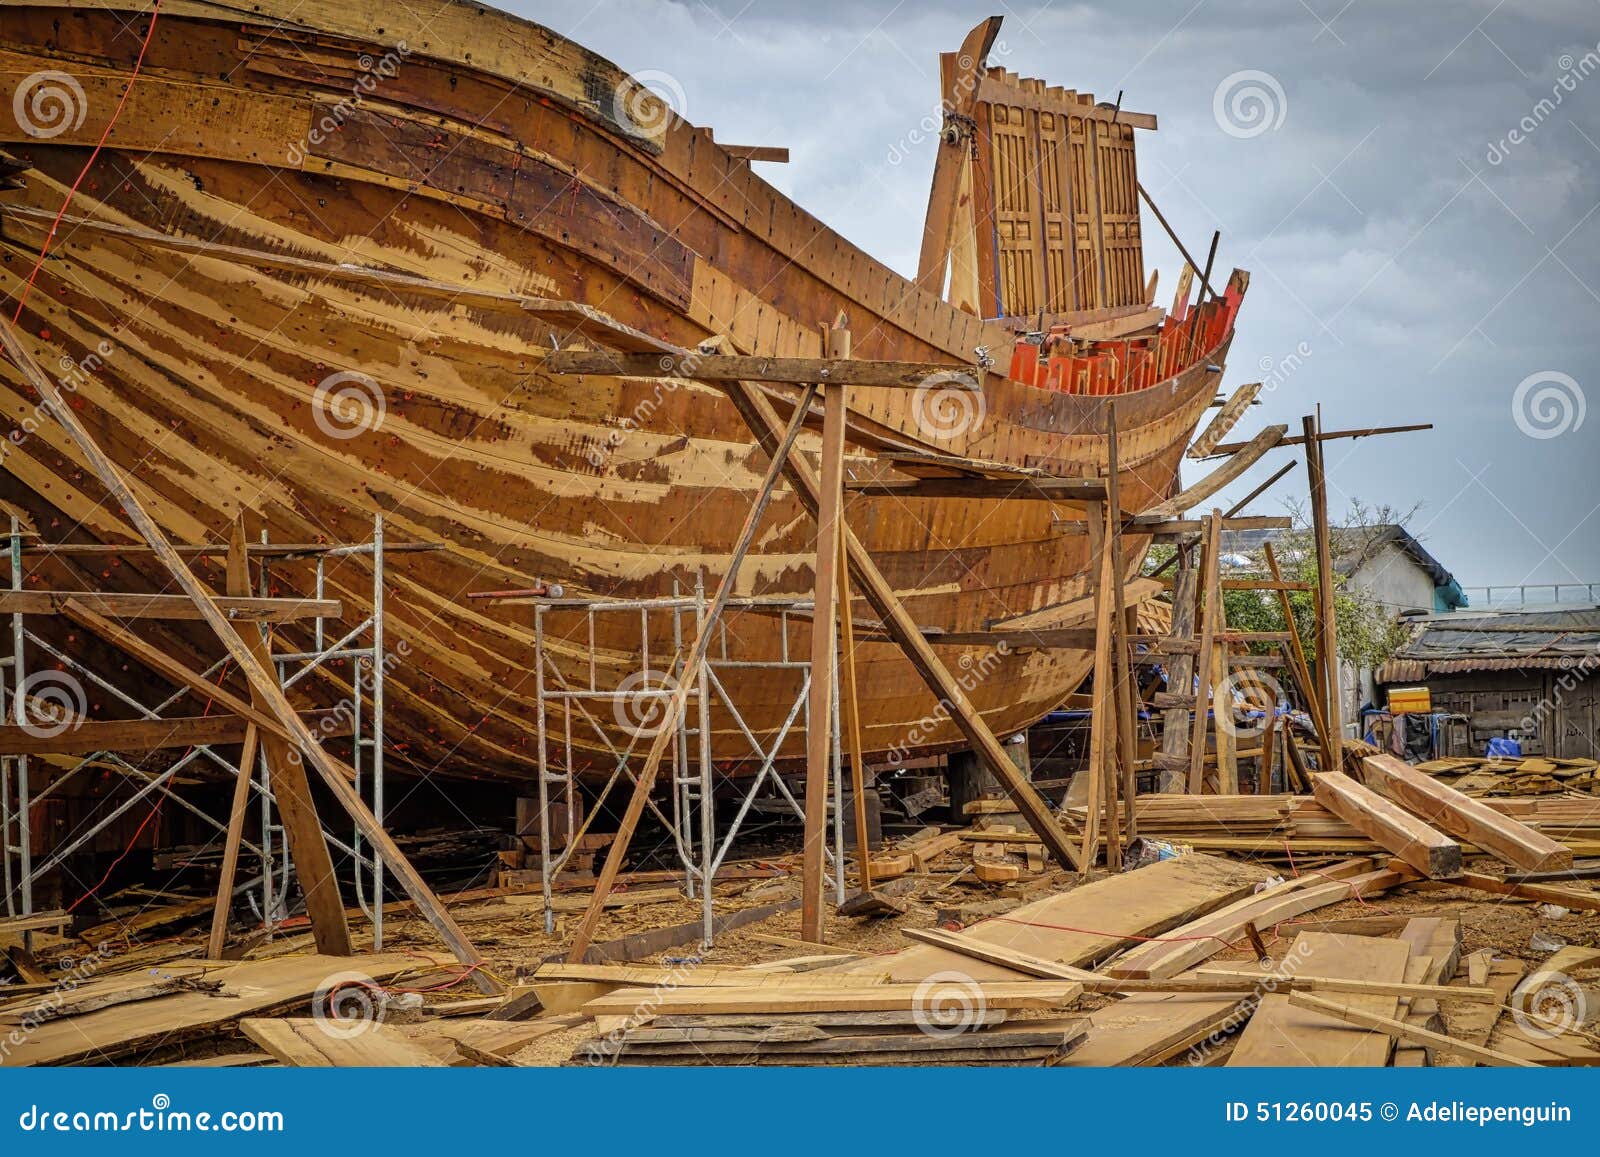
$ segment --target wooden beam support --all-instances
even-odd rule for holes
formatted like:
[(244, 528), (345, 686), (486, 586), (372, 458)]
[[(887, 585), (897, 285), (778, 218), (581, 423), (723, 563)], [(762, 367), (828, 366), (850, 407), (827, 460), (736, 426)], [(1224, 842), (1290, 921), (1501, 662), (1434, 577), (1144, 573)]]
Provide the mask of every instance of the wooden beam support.
[[(823, 942), (824, 853), (827, 842), (828, 797), (833, 757), (832, 731), (837, 663), (837, 584), (843, 508), (842, 490), (847, 398), (844, 387), (832, 385), (822, 388), (824, 416), (820, 463), (820, 509), (817, 515), (810, 673), (806, 729), (806, 763), (802, 865), (801, 938)], [(848, 359), (850, 350), (849, 331), (835, 327), (825, 335), (830, 360)]]
[(1459, 876), (1462, 870), (1462, 853), (1460, 844), (1404, 810), (1391, 801), (1338, 771), (1324, 771), (1313, 778), (1314, 796), (1323, 806), (1407, 864), (1429, 878), (1438, 879)]
[[(242, 743), (251, 724), (230, 714), (130, 720), (84, 720), (55, 736), (40, 735), (36, 728), (0, 724), (0, 755), (83, 755), (104, 751), (123, 752), (148, 751), (179, 747), (232, 745)], [(324, 737), (349, 736), (354, 723), (346, 713), (327, 710), (301, 713), (308, 726)]]
[[(846, 524), (843, 528), (846, 549), (853, 579), (868, 602), (880, 616), (884, 626), (969, 741), (982, 763), (1004, 786), (1028, 824), (1063, 865), (1077, 868), (1080, 860), (1068, 834), (1025, 776), (1016, 768), (1003, 747), (929, 643), (863, 545)], [(771, 452), (777, 450), (782, 428), (773, 404), (757, 386), (747, 383), (732, 383), (727, 391), (757, 440)], [(815, 516), (821, 504), (818, 478), (807, 462), (785, 453), (785, 470), (798, 500)]]
[[(1416, 424), (1358, 429), (1350, 429), (1321, 432), (1316, 437), (1319, 442), (1344, 439), (1353, 439), (1390, 434), (1430, 430), (1435, 427), (1432, 423)], [(1216, 457), (1236, 453), (1249, 444), (1244, 442), (1222, 444), (1212, 447), (1207, 456)], [(1279, 446), (1299, 446), (1307, 444), (1306, 436), (1290, 436), (1281, 440)]]
[(1306, 415), (1303, 420), (1314, 542), (1317, 558), (1316, 668), (1318, 689), (1322, 699), (1323, 726), (1322, 771), (1339, 771), (1342, 767), (1343, 717), (1331, 535), (1327, 505), (1326, 481), (1320, 436), (1320, 416)]
[(324, 750), (292, 707), (271, 671), (264, 669), (233, 625), (186, 564), (60, 392), (8, 322), (0, 318), (0, 344), (36, 390), (79, 449), (110, 496), (115, 499), (132, 526), (197, 607), (252, 687), (272, 709), (274, 730), (288, 731), (303, 758), (309, 761), (367, 839), (384, 858), (400, 884), (455, 955), (469, 969), (476, 984), (487, 993), (499, 992), (503, 986), (481, 971), (481, 956), (350, 785), (355, 773)]
[(1266, 428), (1238, 451), (1224, 464), (1177, 495), (1146, 510), (1143, 517), (1147, 519), (1177, 518), (1190, 509), (1199, 505), (1241, 476), (1273, 447), (1279, 444), (1287, 431), (1287, 426), (1281, 424)]
[[(1202, 794), (1206, 745), (1207, 721), (1212, 675), (1211, 654), (1216, 643), (1217, 625), (1216, 607), (1221, 602), (1218, 588), (1220, 559), (1221, 511), (1216, 509), (1205, 521), (1206, 526), (1202, 546), (1202, 568), (1201, 591), (1205, 604), (1200, 609), (1202, 627), (1199, 649), (1195, 664), (1196, 684), (1189, 750), (1188, 792), (1193, 795)], [(1187, 694), (1189, 688), (1182, 688), (1179, 693)]]
[[(61, 615), (66, 602), (71, 600), (102, 615), (119, 619), (195, 621), (204, 618), (191, 599), (184, 595), (28, 590), (16, 591), (0, 591), (0, 614)], [(344, 613), (340, 601), (321, 599), (229, 597), (215, 599), (217, 606), (231, 621), (283, 623), (323, 617), (338, 618)]]
[[(959, 194), (970, 157), (971, 143), (961, 132), (947, 137), (942, 124), (919, 253), (917, 284), (925, 293), (942, 296), (950, 254), (954, 246)], [(1001, 17), (989, 17), (970, 30), (957, 53), (941, 55), (941, 109), (948, 123), (961, 123), (958, 117), (970, 121), (979, 99), (977, 95), (988, 51), (999, 33)]]

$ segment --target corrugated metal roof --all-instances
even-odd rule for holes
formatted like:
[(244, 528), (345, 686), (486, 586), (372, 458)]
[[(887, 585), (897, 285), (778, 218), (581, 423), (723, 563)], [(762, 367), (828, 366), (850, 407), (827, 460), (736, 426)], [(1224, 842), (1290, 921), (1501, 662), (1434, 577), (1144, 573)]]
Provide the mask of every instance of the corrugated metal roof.
[(1433, 615), (1417, 620), (1413, 636), (1380, 669), (1377, 676), (1380, 682), (1414, 681), (1436, 674), (1491, 670), (1600, 668), (1600, 606), (1530, 611), (1508, 610), (1491, 613)]

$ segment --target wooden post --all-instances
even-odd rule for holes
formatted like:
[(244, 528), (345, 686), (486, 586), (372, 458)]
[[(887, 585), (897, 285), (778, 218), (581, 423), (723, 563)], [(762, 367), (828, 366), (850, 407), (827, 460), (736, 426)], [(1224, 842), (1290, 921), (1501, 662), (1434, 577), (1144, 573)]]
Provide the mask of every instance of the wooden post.
[[(278, 736), (267, 732), (259, 737), (266, 757), (271, 784), (307, 909), (318, 952), (331, 955), (352, 955), (354, 950), (332, 860), (317, 814), (303, 762), (292, 755), (291, 745)], [(228, 558), (227, 593), (240, 598), (250, 594), (243, 518), (234, 523)], [(276, 671), (259, 626), (246, 625), (241, 633), (249, 650), (266, 671)], [(252, 683), (251, 704), (265, 715), (270, 707)]]
[[(1088, 778), (1080, 872), (1086, 876), (1096, 862), (1102, 822), (1109, 824), (1112, 818), (1106, 811), (1106, 780), (1116, 747), (1119, 724), (1115, 710), (1116, 703), (1113, 652), (1116, 638), (1112, 622), (1113, 581), (1111, 575), (1113, 567), (1107, 521), (1108, 511), (1100, 502), (1089, 503), (1086, 512), (1089, 541), (1095, 615), (1095, 641), (1092, 679), (1091, 724), (1087, 772)], [(1107, 842), (1108, 867), (1111, 853), (1109, 838)], [(1113, 510), (1108, 517), (1116, 518)]]
[(240, 762), (240, 772), (235, 783), (225, 837), (224, 854), (219, 876), (218, 892), (207, 942), (206, 960), (220, 960), (226, 940), (227, 925), (247, 809), (252, 771), (257, 756), (259, 732), (254, 725), (249, 725), (246, 731)]
[[(1135, 785), (1136, 739), (1135, 714), (1137, 701), (1129, 651), (1122, 529), (1123, 518), (1120, 499), (1118, 429), (1115, 402), (1107, 401), (1107, 511), (1109, 519), (1107, 541), (1111, 561), (1113, 642), (1116, 665), (1116, 695), (1114, 701), (1118, 726), (1118, 768), (1108, 793), (1112, 820), (1108, 832), (1107, 865), (1112, 870), (1120, 870), (1122, 825), (1117, 815), (1118, 794), (1126, 803), (1130, 828), (1127, 835), (1132, 838)], [(1115, 834), (1115, 843), (1108, 840)]]
[[(1187, 775), (1179, 769), (1179, 760), (1186, 770), (1189, 760), (1190, 717), (1187, 707), (1175, 706), (1166, 709), (1163, 719), (1160, 767), (1160, 790), (1165, 793), (1181, 793), (1187, 790)], [(1172, 622), (1171, 639), (1194, 640), (1199, 581), (1196, 556), (1201, 547), (1179, 542), (1174, 558), (1178, 561), (1172, 596)], [(1194, 654), (1178, 653), (1168, 659), (1168, 688), (1175, 696), (1192, 694), (1196, 664)]]
[(486, 993), (498, 993), (504, 987), (481, 970), (482, 959), (458, 925), (368, 809), (350, 783), (354, 772), (327, 753), (289, 702), (272, 672), (265, 669), (130, 489), (116, 467), (75, 414), (55, 384), (20, 341), (13, 326), (0, 317), (0, 344), (35, 388), (82, 453), (99, 480), (176, 583), (193, 601), (202, 618), (218, 637), (251, 686), (270, 708), (278, 730), (285, 730), (362, 832), (391, 866), (397, 880), (461, 963), (469, 965), (475, 984)]
[(645, 763), (608, 852), (588, 907), (576, 932), (568, 957), (569, 963), (581, 963), (589, 947), (609, 895), (624, 862), (635, 829), (644, 812), (664, 755), (670, 749), (691, 690), (698, 685), (698, 671), (709, 649), (718, 622), (735, 588), (737, 575), (816, 394), (816, 386), (806, 387), (788, 427), (769, 449), (770, 461), (763, 482), (740, 530), (724, 576), (691, 645), (677, 687), (667, 702)]
[(856, 831), (859, 885), (863, 892), (871, 891), (872, 886), (866, 800), (866, 771), (859, 717), (859, 701), (856, 677), (854, 632), (847, 558), (842, 544), (843, 536), (841, 531), (838, 558), (839, 603), (841, 634), (843, 683), (842, 718), (849, 740), (853, 797), (853, 812)]
[[(882, 619), (885, 632), (896, 643), (936, 697), (947, 709), (976, 755), (1006, 789), (1025, 821), (1062, 865), (1076, 868), (1081, 860), (1069, 834), (1023, 774), (936, 653), (862, 543), (846, 525), (841, 526), (852, 576), (863, 596)], [(762, 389), (746, 381), (727, 382), (728, 394), (757, 440), (770, 449), (776, 447), (782, 426), (775, 408)], [(785, 469), (797, 499), (815, 514), (820, 510), (820, 484), (809, 464), (795, 456), (787, 454)]]
[[(842, 386), (829, 385), (822, 388), (824, 410), (821, 461), (820, 508), (817, 517), (810, 678), (806, 742), (807, 756), (804, 839), (802, 853), (801, 939), (823, 942), (822, 906), (829, 778), (833, 751), (832, 738), (837, 632), (837, 584), (847, 399)], [(836, 328), (828, 332), (828, 358), (840, 361), (849, 356), (850, 331)]]
[(1229, 678), (1228, 645), (1222, 637), (1227, 627), (1226, 609), (1223, 594), (1213, 569), (1211, 586), (1207, 593), (1207, 614), (1214, 641), (1209, 658), (1212, 690), (1212, 714), (1216, 748), (1219, 794), (1238, 795), (1237, 745), (1232, 710), (1232, 683)]
[(1317, 661), (1320, 693), (1323, 697), (1323, 718), (1326, 729), (1322, 739), (1322, 771), (1335, 771), (1341, 768), (1343, 719), (1340, 684), (1335, 596), (1330, 525), (1328, 519), (1326, 485), (1319, 417), (1312, 415), (1303, 416), (1313, 527), (1318, 573), (1317, 628)]
[(1197, 679), (1190, 745), (1189, 794), (1202, 794), (1208, 711), (1211, 688), (1211, 652), (1216, 640), (1216, 624), (1214, 591), (1217, 585), (1220, 559), (1221, 510), (1214, 510), (1204, 521), (1202, 552), (1202, 587), (1206, 603), (1199, 613), (1202, 617), (1202, 634), (1195, 664)]

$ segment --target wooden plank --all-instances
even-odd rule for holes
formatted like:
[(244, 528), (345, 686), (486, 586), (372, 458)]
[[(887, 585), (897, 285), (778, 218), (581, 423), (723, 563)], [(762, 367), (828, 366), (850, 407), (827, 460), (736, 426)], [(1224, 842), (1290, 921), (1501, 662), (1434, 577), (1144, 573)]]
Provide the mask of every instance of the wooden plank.
[(64, 911), (59, 909), (22, 916), (0, 918), (0, 939), (22, 936), (30, 932), (48, 930), (60, 931), (72, 923), (72, 916)]
[[(219, 992), (181, 991), (153, 1000), (109, 1007), (46, 1025), (0, 1055), (0, 1065), (15, 1066), (103, 1063), (202, 1035), (213, 1036), (221, 1026), (281, 1009), (303, 1010), (311, 997), (330, 977), (330, 963), (325, 957), (302, 955), (230, 964), (209, 969), (206, 979), (222, 982)], [(358, 957), (341, 963), (380, 984), (427, 965), (427, 957), (393, 953)]]
[(1316, 601), (1315, 666), (1324, 727), (1321, 770), (1338, 771), (1343, 767), (1343, 705), (1340, 690), (1339, 657), (1331, 535), (1328, 519), (1326, 481), (1320, 435), (1320, 409), (1317, 414), (1303, 417), (1314, 545), (1316, 550), (1318, 594)]
[[(0, 614), (61, 615), (69, 599), (90, 608), (97, 613), (119, 619), (194, 621), (204, 618), (188, 595), (31, 590), (16, 591), (0, 590)], [(216, 599), (217, 606), (232, 620), (242, 622), (285, 623), (321, 617), (340, 618), (344, 609), (338, 600), (286, 598), (229, 597)]]
[[(1090, 967), (1146, 937), (1159, 937), (1205, 913), (1250, 895), (1268, 875), (1264, 868), (1197, 854), (1159, 862), (1134, 871), (1106, 877), (1016, 908), (962, 929), (963, 938), (1071, 967)], [(892, 981), (911, 983), (944, 970), (957, 970), (978, 979), (1015, 979), (1015, 971), (928, 943), (845, 967), (857, 971), (888, 969)]]
[[(126, 753), (195, 746), (219, 746), (243, 743), (253, 724), (230, 715), (176, 717), (150, 720), (81, 720), (57, 736), (40, 735), (37, 728), (0, 724), (0, 755), (80, 755), (106, 751)], [(354, 727), (348, 712), (326, 711), (302, 712), (302, 718), (322, 736), (348, 736)]]
[(1381, 792), (1431, 824), (1521, 869), (1538, 872), (1570, 868), (1574, 858), (1570, 848), (1417, 770), (1392, 755), (1382, 754), (1365, 758), (1362, 764), (1368, 786)]
[(909, 939), (942, 948), (1025, 975), (1049, 979), (1075, 980), (1080, 982), (1097, 980), (1095, 974), (1082, 969), (1048, 960), (961, 934), (938, 929), (902, 928), (901, 933)]
[(1218, 1038), (1248, 1018), (1250, 1005), (1238, 997), (1173, 992), (1142, 994), (1111, 1004), (1090, 1014), (1088, 1031), (1084, 1041), (1054, 1064), (1064, 1067), (1126, 1067), (1158, 1065), (1190, 1049), (1197, 1050), (1189, 1059), (1191, 1064), (1203, 1058), (1204, 1046), (1212, 1037)]
[(1177, 928), (1168, 942), (1142, 944), (1101, 970), (1110, 976), (1163, 978), (1173, 977), (1243, 939), (1245, 924), (1253, 923), (1259, 928), (1270, 927), (1303, 914), (1358, 896), (1370, 896), (1415, 878), (1408, 868), (1405, 872), (1383, 870), (1367, 872), (1345, 879), (1308, 876), (1285, 882)]
[(849, 493), (862, 496), (894, 497), (904, 499), (1035, 500), (1062, 503), (1081, 503), (1095, 500), (1104, 496), (1104, 482), (1094, 479), (1038, 478), (1020, 476), (1013, 478), (934, 478), (848, 482), (845, 488)]
[(383, 1023), (373, 1021), (350, 1035), (333, 1032), (319, 1019), (273, 1019), (245, 1018), (239, 1023), (243, 1034), (285, 1065), (299, 1067), (441, 1067), (441, 1062)]
[[(1201, 634), (1195, 664), (1196, 684), (1189, 749), (1188, 792), (1196, 797), (1202, 793), (1209, 703), (1212, 697), (1212, 656), (1216, 641), (1221, 594), (1217, 590), (1220, 562), (1221, 510), (1216, 508), (1204, 521), (1201, 548), (1202, 570), (1200, 583), (1203, 603), (1198, 612), (1201, 616)], [(1185, 686), (1180, 692), (1187, 693), (1189, 689)]]
[(1461, 845), (1404, 810), (1394, 803), (1340, 772), (1332, 771), (1318, 773), (1313, 779), (1314, 797), (1331, 811), (1403, 861), (1431, 879), (1454, 877), (1461, 873)]
[[(777, 989), (815, 989), (819, 981), (806, 973), (764, 972), (743, 968), (700, 965), (675, 968), (664, 967), (546, 962), (536, 968), (532, 976), (539, 981), (575, 981), (637, 987), (672, 986), (691, 988), (722, 987)], [(887, 971), (874, 972), (830, 974), (827, 983), (847, 987), (862, 987), (885, 983), (888, 977)]]
[(1291, 1004), (1357, 1026), (1374, 1030), (1394, 1039), (1441, 1048), (1446, 1048), (1486, 1065), (1502, 1067), (1539, 1067), (1536, 1063), (1482, 1046), (1461, 1041), (1396, 1019), (1392, 1016), (1376, 1014), (1352, 1005), (1327, 1000), (1308, 993), (1292, 992), (1288, 999)]
[(1262, 390), (1264, 383), (1256, 382), (1243, 384), (1237, 388), (1206, 427), (1190, 446), (1187, 452), (1188, 458), (1195, 459), (1207, 457), (1245, 414)]
[(552, 374), (614, 376), (653, 379), (680, 379), (719, 383), (751, 382), (804, 385), (811, 383), (885, 389), (920, 389), (934, 376), (944, 389), (980, 391), (985, 371), (974, 365), (938, 363), (880, 361), (857, 359), (845, 363), (827, 358), (790, 358), (687, 352), (682, 354), (630, 353), (611, 351), (556, 351), (545, 355), (543, 369)]
[[(925, 1006), (938, 997), (921, 984), (894, 983), (842, 989), (786, 987), (779, 989), (713, 988), (660, 991), (652, 989), (621, 989), (583, 1005), (583, 1012), (593, 1016), (628, 1016), (635, 1013), (645, 998), (657, 1014), (786, 1013), (837, 1012), (904, 1010)], [(986, 1007), (1010, 1011), (1022, 1009), (1057, 1009), (1069, 1007), (1083, 991), (1078, 983), (1032, 980), (1024, 982), (980, 982), (952, 984), (951, 991), (968, 992)]]
[[(1298, 993), (1274, 993), (1264, 996), (1229, 1059), (1229, 1067), (1254, 1066), (1381, 1067), (1387, 1063), (1393, 1043), (1387, 1035), (1355, 1029), (1321, 1011), (1309, 1009), (1300, 1001), (1321, 999)], [(1367, 978), (1387, 982), (1401, 982), (1404, 977), (1410, 948), (1399, 941), (1303, 931), (1295, 938), (1286, 957), (1296, 973)], [(1352, 996), (1340, 1005), (1392, 1019), (1398, 1009), (1398, 999), (1390, 995)]]
[(1177, 518), (1186, 511), (1200, 504), (1241, 476), (1262, 457), (1279, 443), (1287, 432), (1287, 427), (1281, 424), (1266, 428), (1236, 453), (1223, 465), (1172, 498), (1147, 509), (1142, 516), (1148, 518)]

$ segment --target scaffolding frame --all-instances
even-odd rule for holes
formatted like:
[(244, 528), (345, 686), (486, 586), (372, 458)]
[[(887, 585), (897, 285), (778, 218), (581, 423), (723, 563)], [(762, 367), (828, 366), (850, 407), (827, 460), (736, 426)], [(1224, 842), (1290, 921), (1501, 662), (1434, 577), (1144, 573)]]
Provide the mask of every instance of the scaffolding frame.
[[(258, 748), (253, 768), (246, 770), (210, 745), (198, 744), (159, 773), (147, 772), (111, 749), (86, 754), (35, 795), (30, 792), (30, 755), (0, 755), (0, 880), (6, 916), (33, 914), (33, 884), (146, 798), (158, 792), (226, 836), (227, 825), (178, 795), (169, 784), (183, 768), (201, 761), (234, 777), (248, 774), (260, 808), (260, 844), (241, 839), (240, 846), (259, 857), (261, 873), (234, 886), (234, 894), (256, 888), (249, 901), (269, 931), (288, 913), (286, 904), (293, 867), (281, 824), (274, 823), (275, 797), (264, 750)], [(277, 558), (279, 564), (311, 558), (314, 562), (314, 599), (324, 599), (329, 560), (367, 556), (372, 573), (372, 612), (357, 625), (334, 636), (328, 617), (311, 616), (311, 649), (273, 654), (273, 666), (285, 691), (334, 659), (352, 662), (349, 699), (341, 704), (351, 719), (351, 760), (357, 793), (369, 789), (374, 816), (382, 823), (384, 803), (384, 682), (387, 663), (383, 627), (384, 567), (384, 526), (382, 514), (374, 516), (372, 539), (366, 543), (310, 548)], [(28, 629), (26, 612), (10, 613), (10, 654), (0, 657), (0, 715), (20, 728), (38, 724), (27, 715), (28, 650), (30, 646), (147, 720), (155, 721), (190, 693), (182, 686), (153, 705), (142, 703), (89, 666)], [(141, 781), (131, 796), (56, 847), (36, 867), (32, 855), (31, 809), (87, 767), (109, 765), (129, 780)], [(323, 834), (331, 845), (354, 860), (358, 904), (373, 924), (374, 950), (382, 950), (384, 863), (375, 848), (363, 853), (359, 827), (347, 843), (324, 823)], [(11, 517), (7, 553), (9, 591), (23, 591), (23, 556), (30, 550), (18, 519)], [(259, 593), (267, 597), (273, 560), (265, 551), (259, 559)], [(210, 680), (228, 661), (221, 657), (201, 673)], [(362, 869), (369, 871), (370, 902), (363, 886)], [(270, 545), (265, 529), (259, 543)]]
[[(697, 574), (692, 592), (684, 594), (676, 580), (672, 596), (636, 599), (549, 597), (518, 598), (513, 601), (533, 606), (541, 889), (547, 933), (554, 933), (553, 893), (556, 878), (571, 859), (587, 824), (576, 822), (580, 759), (574, 736), (574, 715), (581, 718), (614, 765), (596, 799), (596, 808), (624, 776), (637, 788), (633, 741), (621, 748), (589, 710), (588, 703), (610, 703), (620, 727), (637, 739), (654, 737), (653, 731), (624, 724), (617, 709), (621, 703), (648, 708), (672, 695), (682, 672), (686, 637), (705, 626), (708, 605), (703, 574)], [(702, 938), (708, 948), (715, 940), (713, 881), (764, 787), (769, 785), (802, 823), (805, 810), (777, 770), (778, 754), (796, 726), (810, 728), (811, 659), (792, 656), (788, 635), (791, 615), (800, 612), (809, 620), (810, 602), (795, 599), (747, 597), (728, 600), (728, 609), (758, 609), (779, 617), (780, 652), (777, 659), (739, 658), (730, 643), (726, 614), (713, 623), (713, 652), (699, 668), (690, 694), (694, 710), (680, 716), (674, 734), (668, 813), (652, 798), (645, 805), (670, 834), (684, 875), (686, 895), (701, 900)], [(719, 671), (794, 670), (801, 678), (780, 726), (765, 746), (750, 726)], [(710, 713), (720, 705), (750, 750), (723, 760), (757, 767), (738, 789), (735, 815), (719, 830), (716, 813), (716, 776)], [(595, 627), (602, 615), (638, 615), (639, 667), (624, 674), (615, 687), (600, 686)], [(827, 879), (839, 904), (845, 900), (844, 810), (840, 704), (835, 696), (830, 721), (832, 826)], [(546, 619), (555, 613), (583, 615), (584, 684), (574, 687), (554, 660)], [(651, 667), (651, 614), (670, 614), (674, 653), (665, 672)], [(561, 804), (567, 829), (560, 855), (552, 855), (551, 803)], [(549, 706), (563, 704), (561, 732), (553, 737)]]

